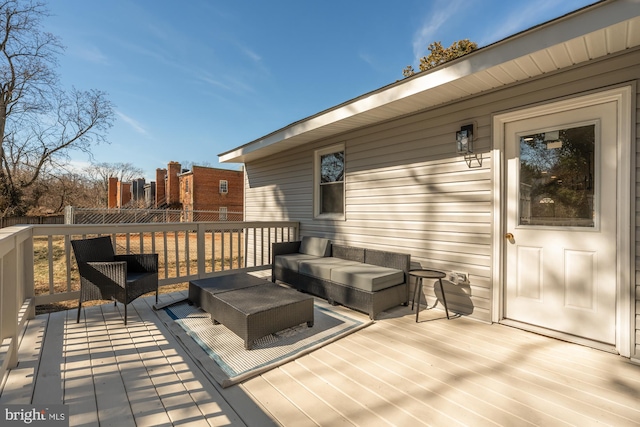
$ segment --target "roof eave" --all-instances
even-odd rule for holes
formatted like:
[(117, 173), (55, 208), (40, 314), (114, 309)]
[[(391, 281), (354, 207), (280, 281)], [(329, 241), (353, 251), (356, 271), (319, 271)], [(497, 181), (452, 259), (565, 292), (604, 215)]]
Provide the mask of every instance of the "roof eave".
[[(246, 162), (315, 140), (337, 134), (381, 120), (397, 117), (431, 107), (415, 100), (419, 97), (422, 102), (424, 96), (440, 88), (445, 88), (493, 67), (514, 63), (518, 59), (610, 27), (640, 16), (640, 2), (629, 0), (611, 0), (592, 5), (570, 14), (522, 32), (429, 71), (419, 73), (410, 78), (402, 80), (356, 98), (289, 125), (265, 136), (219, 155), (220, 162)], [(473, 94), (457, 90), (451, 92), (449, 100), (438, 100), (438, 104)], [(527, 77), (543, 74), (544, 69)]]

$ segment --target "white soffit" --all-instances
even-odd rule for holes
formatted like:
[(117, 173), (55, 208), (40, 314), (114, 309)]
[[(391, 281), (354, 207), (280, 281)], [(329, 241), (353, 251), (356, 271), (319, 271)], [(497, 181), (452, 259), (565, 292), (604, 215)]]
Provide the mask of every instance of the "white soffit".
[(625, 50), (640, 45), (640, 0), (613, 0), (595, 5), (513, 36), (432, 70), (395, 83), (304, 119), (249, 143), (219, 155), (220, 162), (246, 162), (277, 153), (309, 142), (429, 108), (459, 99)]

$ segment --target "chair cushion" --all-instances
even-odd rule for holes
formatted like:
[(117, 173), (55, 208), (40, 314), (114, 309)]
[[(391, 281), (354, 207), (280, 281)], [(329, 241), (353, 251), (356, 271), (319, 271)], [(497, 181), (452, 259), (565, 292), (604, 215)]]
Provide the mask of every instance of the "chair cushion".
[(317, 259), (319, 257), (312, 255), (297, 253), (292, 254), (288, 254), (280, 255), (275, 256), (274, 263), (275, 265), (296, 272), (300, 271), (298, 265), (300, 261), (305, 260)]
[(329, 240), (324, 238), (304, 236), (302, 238), (299, 253), (318, 256), (323, 257), (329, 257), (331, 250), (331, 245)]
[(331, 270), (331, 280), (335, 282), (367, 291), (373, 292), (403, 283), (405, 278), (402, 270), (384, 267), (368, 264), (357, 264), (348, 266), (338, 267)]
[(327, 280), (331, 280), (331, 270), (334, 268), (351, 265), (360, 264), (357, 262), (334, 257), (323, 257), (309, 260), (301, 260), (299, 263), (299, 273)]

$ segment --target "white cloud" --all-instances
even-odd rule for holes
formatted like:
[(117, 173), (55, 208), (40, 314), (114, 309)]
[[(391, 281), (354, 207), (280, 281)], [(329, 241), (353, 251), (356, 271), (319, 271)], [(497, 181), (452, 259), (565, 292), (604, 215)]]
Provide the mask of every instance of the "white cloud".
[(361, 60), (373, 67), (375, 66), (375, 64), (372, 56), (366, 53), (360, 52), (358, 55)]
[(117, 116), (130, 126), (138, 133), (145, 136), (148, 136), (148, 132), (141, 124), (131, 117), (130, 117), (119, 111), (116, 111)]
[(101, 65), (109, 65), (109, 61), (107, 55), (102, 52), (98, 47), (94, 46), (85, 46), (77, 49), (76, 54), (83, 59), (89, 62)]
[(496, 30), (485, 35), (482, 39), (476, 42), (481, 46), (485, 46), (518, 33), (531, 27), (554, 18), (578, 7), (580, 5), (573, 6), (566, 3), (562, 6), (568, 10), (559, 12), (559, 3), (555, 0), (539, 0), (530, 3), (523, 7), (518, 7), (512, 10), (508, 15), (503, 17), (501, 21), (501, 25), (489, 27)]
[(226, 84), (216, 79), (208, 73), (204, 72), (203, 72), (199, 75), (199, 79), (209, 85), (227, 90), (232, 90), (232, 88)]
[(260, 62), (262, 58), (261, 57), (261, 56), (256, 53), (252, 50), (246, 47), (242, 46), (240, 46), (241, 49), (243, 53), (253, 61), (256, 62)]
[(72, 170), (71, 171), (80, 173), (81, 172), (86, 168), (90, 166), (91, 166), (91, 162), (81, 160), (73, 159), (71, 160), (70, 160), (67, 166), (68, 170)]
[(458, 0), (447, 1), (439, 0), (431, 8), (432, 12), (426, 19), (420, 28), (415, 32), (413, 40), (413, 46), (414, 58), (417, 64), (420, 58), (426, 55), (428, 45), (437, 40), (437, 34), (441, 27), (448, 23), (465, 5), (464, 1)]

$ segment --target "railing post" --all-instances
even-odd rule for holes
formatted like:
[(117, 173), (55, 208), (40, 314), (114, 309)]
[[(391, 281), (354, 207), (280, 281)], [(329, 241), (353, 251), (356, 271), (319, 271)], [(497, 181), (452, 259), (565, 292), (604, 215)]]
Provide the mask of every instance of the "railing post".
[(25, 315), (27, 319), (31, 319), (35, 318), (35, 305), (33, 302), (35, 296), (34, 257), (34, 252), (33, 235), (32, 232), (30, 237), (22, 242), (19, 247), (20, 250), (18, 260), (21, 264), (21, 277), (18, 279), (21, 281), (22, 295), (20, 303), (25, 300), (30, 299), (32, 300)]
[(0, 371), (4, 371), (4, 369), (14, 368), (17, 364), (18, 340), (18, 311), (22, 301), (18, 301), (19, 293), (17, 290), (18, 270), (18, 262), (16, 242), (17, 240), (16, 236), (4, 237), (11, 240), (12, 248), (2, 256), (0, 263), (0, 301), (2, 309), (0, 315), (0, 340), (3, 354), (5, 355)]
[(204, 224), (198, 224), (197, 227), (197, 274), (198, 278), (202, 278), (205, 272), (205, 261), (206, 257), (205, 253), (206, 249), (205, 243), (206, 235), (206, 230)]
[(248, 267), (248, 240), (249, 240), (248, 235), (248, 228), (243, 228), (244, 248), (243, 265), (244, 269)]

